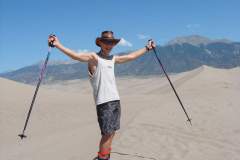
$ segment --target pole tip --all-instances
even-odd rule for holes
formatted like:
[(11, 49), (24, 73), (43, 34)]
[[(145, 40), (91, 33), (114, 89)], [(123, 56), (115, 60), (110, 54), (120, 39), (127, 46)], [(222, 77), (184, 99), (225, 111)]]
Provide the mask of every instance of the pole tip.
[(187, 122), (188, 120), (191, 126), (192, 126), (191, 120), (193, 119), (188, 119)]
[(27, 136), (23, 134), (19, 134), (18, 136), (22, 139), (27, 137)]

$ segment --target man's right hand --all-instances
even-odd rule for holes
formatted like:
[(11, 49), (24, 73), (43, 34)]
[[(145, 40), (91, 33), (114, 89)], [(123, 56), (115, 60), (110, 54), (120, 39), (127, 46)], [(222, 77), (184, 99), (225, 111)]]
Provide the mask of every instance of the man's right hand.
[(56, 36), (54, 35), (49, 35), (48, 41), (48, 45), (50, 43), (52, 43), (53, 46), (58, 48), (59, 45), (60, 47), (60, 42)]

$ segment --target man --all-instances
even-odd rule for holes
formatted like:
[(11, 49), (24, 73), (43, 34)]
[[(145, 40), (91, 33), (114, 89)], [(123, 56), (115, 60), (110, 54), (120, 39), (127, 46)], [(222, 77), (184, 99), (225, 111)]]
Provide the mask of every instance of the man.
[(116, 85), (114, 71), (114, 64), (117, 63), (119, 64), (134, 60), (148, 51), (152, 49), (155, 45), (151, 39), (145, 47), (135, 51), (126, 55), (119, 56), (115, 55), (109, 55), (114, 46), (116, 46), (120, 39), (115, 39), (112, 31), (103, 31), (100, 37), (96, 38), (96, 45), (102, 49), (98, 53), (92, 52), (86, 53), (82, 53), (78, 54), (62, 45), (56, 36), (50, 36), (48, 41), (53, 43), (53, 45), (68, 56), (75, 60), (82, 62), (87, 62), (88, 64), (89, 77), (93, 90), (93, 94), (96, 106), (99, 125), (101, 131), (102, 137), (99, 145), (98, 160), (109, 160), (110, 156), (112, 141), (115, 134), (115, 131), (120, 129), (120, 120), (121, 112), (120, 99)]

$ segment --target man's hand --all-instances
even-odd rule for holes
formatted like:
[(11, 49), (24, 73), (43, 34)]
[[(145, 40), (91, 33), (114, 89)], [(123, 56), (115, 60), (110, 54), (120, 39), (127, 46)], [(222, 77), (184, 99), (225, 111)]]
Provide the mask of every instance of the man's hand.
[(50, 43), (55, 47), (57, 48), (61, 45), (59, 40), (58, 39), (55, 35), (49, 35), (48, 41), (49, 45)]
[(151, 50), (156, 47), (156, 46), (155, 42), (151, 39), (149, 40), (148, 41), (148, 42), (146, 46), (146, 47), (148, 51)]

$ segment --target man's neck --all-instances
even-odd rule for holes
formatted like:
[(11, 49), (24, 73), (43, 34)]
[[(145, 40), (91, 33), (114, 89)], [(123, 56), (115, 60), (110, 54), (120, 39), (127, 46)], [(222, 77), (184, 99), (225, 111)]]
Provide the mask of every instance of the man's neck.
[(113, 58), (111, 57), (113, 56), (108, 55), (110, 54), (105, 54), (101, 49), (98, 54), (99, 56), (103, 58), (108, 60)]
[(107, 59), (109, 57), (109, 53), (107, 53), (107, 54), (102, 51), (103, 50), (100, 50), (99, 55), (102, 57)]

